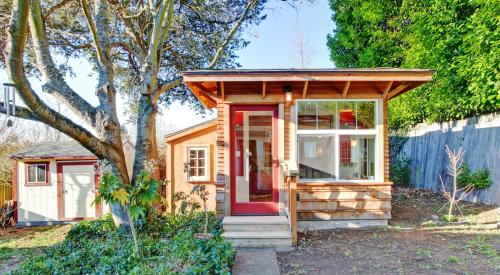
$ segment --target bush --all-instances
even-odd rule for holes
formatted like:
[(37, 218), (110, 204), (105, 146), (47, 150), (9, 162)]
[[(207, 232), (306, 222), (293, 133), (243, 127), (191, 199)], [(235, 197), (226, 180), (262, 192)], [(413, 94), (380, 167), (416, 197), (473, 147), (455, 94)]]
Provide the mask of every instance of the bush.
[(464, 162), (462, 166), (462, 170), (458, 178), (458, 184), (462, 187), (472, 185), (476, 189), (485, 189), (491, 186), (493, 182), (487, 169), (482, 169), (475, 171), (477, 172), (472, 172), (467, 162)]
[(132, 240), (124, 229), (116, 230), (110, 215), (94, 221), (85, 221), (73, 226), (63, 242), (47, 248), (39, 256), (26, 260), (13, 274), (163, 274), (170, 273), (207, 274), (229, 274), (234, 260), (234, 253), (230, 244), (221, 237), (221, 226), (212, 212), (209, 217), (209, 231), (215, 235), (214, 239), (208, 240), (201, 240), (193, 237), (194, 233), (203, 232), (204, 222), (204, 213), (199, 213), (183, 216), (170, 214), (166, 215), (150, 214), (138, 227), (140, 257), (134, 257)]
[(411, 173), (409, 165), (411, 161), (411, 158), (407, 157), (404, 157), (394, 160), (390, 168), (390, 179), (396, 186), (403, 187), (408, 187), (410, 184), (410, 179)]

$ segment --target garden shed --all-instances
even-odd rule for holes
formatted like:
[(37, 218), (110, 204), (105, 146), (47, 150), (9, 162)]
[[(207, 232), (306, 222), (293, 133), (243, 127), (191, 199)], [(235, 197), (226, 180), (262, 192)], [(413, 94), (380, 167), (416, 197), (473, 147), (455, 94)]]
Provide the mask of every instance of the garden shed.
[(13, 198), (16, 208), (14, 216), (18, 226), (42, 225), (96, 218), (108, 212), (108, 208), (98, 204), (92, 204), (99, 186), (99, 170), (96, 156), (74, 141), (63, 141), (38, 144), (10, 155), (13, 165)]

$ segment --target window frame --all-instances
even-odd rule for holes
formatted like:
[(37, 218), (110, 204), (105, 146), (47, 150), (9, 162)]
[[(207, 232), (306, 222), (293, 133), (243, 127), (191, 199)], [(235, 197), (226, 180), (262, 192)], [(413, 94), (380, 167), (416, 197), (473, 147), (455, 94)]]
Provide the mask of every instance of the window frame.
[[(300, 166), (299, 162), (300, 156), (300, 150), (298, 150), (300, 136), (333, 136), (335, 144), (335, 178), (302, 178), (298, 177), (298, 183), (311, 183), (326, 182), (330, 183), (343, 182), (377, 182), (380, 176), (378, 171), (380, 149), (378, 145), (381, 137), (379, 133), (379, 118), (382, 114), (379, 113), (379, 99), (297, 99), (295, 106), (294, 122), (295, 129), (296, 141), (295, 145), (297, 149), (295, 154), (297, 165)], [(321, 129), (309, 130), (299, 129), (298, 121), (299, 111), (299, 102), (344, 102), (346, 101), (363, 102), (374, 102), (374, 129), (340, 129), (339, 122), (338, 109), (336, 109), (336, 129)], [(373, 179), (339, 179), (341, 162), (340, 164), (340, 135), (348, 135), (357, 136), (370, 135), (375, 137), (375, 148), (374, 157), (375, 169)]]
[[(51, 185), (50, 180), (50, 162), (25, 162), (25, 186), (49, 186)], [(29, 181), (29, 167), (32, 166), (40, 166), (42, 165), (46, 166), (45, 167), (45, 181), (34, 181), (35, 182)], [(35, 169), (36, 172), (35, 176), (37, 180), (38, 180), (38, 169)]]
[[(188, 182), (209, 182), (211, 178), (210, 171), (210, 146), (205, 144), (202, 145), (187, 145), (186, 150), (186, 157), (187, 163), (189, 167), (188, 171), (184, 173), (186, 173), (186, 177)], [(204, 163), (205, 175), (203, 176), (193, 176), (189, 175), (190, 163), (191, 158), (190, 155), (191, 150), (201, 150), (205, 151)], [(199, 168), (201, 167), (197, 167), (195, 168)]]

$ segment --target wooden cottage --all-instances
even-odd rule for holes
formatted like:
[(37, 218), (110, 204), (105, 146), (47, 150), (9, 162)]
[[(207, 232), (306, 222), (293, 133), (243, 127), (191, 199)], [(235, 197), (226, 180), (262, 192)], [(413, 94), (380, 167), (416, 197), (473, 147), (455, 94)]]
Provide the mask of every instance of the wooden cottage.
[(429, 70), (383, 69), (242, 70), (216, 70), (183, 72), (183, 81), (206, 108), (217, 110), (217, 119), (176, 133), (167, 138), (167, 175), (170, 182), (169, 196), (178, 191), (190, 190), (194, 184), (208, 184), (212, 194), (210, 206), (223, 219), (224, 235), (237, 246), (289, 246), (297, 241), (297, 230), (386, 225), (391, 216), (391, 183), (389, 179), (387, 104), (389, 100), (431, 80), (433, 72)]

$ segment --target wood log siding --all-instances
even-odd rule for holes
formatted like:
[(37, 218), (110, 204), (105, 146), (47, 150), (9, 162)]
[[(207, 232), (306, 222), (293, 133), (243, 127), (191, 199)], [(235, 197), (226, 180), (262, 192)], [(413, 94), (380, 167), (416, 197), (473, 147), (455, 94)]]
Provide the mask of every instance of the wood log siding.
[(357, 219), (391, 219), (391, 183), (334, 183), (330, 184), (326, 183), (299, 183), (297, 187), (297, 192), (299, 195), (299, 200), (297, 204), (298, 220), (334, 220)]

